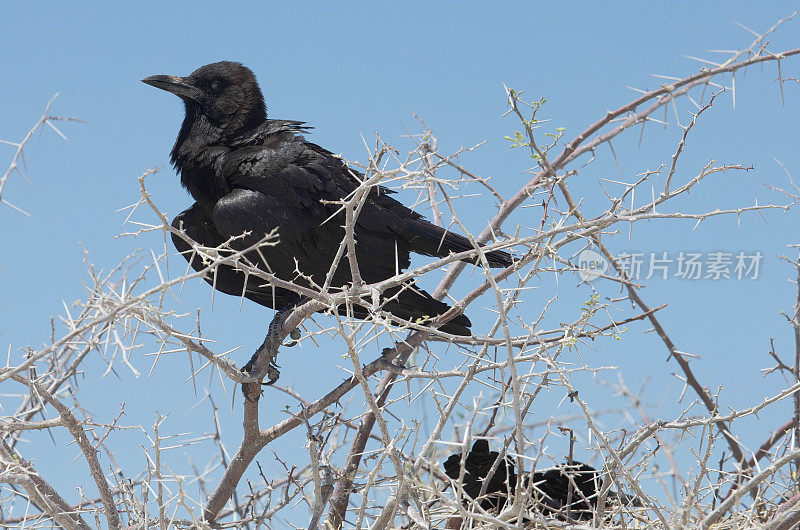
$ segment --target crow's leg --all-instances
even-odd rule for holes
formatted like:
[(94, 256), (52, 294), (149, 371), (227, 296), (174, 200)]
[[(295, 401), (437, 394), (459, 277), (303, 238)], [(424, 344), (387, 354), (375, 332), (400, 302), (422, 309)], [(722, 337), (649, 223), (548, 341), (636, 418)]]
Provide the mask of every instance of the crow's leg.
[[(277, 360), (278, 350), (280, 345), (280, 336), (283, 324), (292, 309), (288, 308), (277, 312), (269, 326), (268, 332), (262, 344), (255, 352), (245, 366), (242, 367), (241, 371), (253, 375), (260, 375), (268, 377), (269, 382), (262, 384), (274, 384), (278, 379), (280, 374), (278, 369)], [(264, 361), (267, 363), (266, 370), (260, 369)]]
[[(269, 326), (268, 332), (262, 344), (256, 351), (246, 365), (240, 371), (254, 375), (268, 378), (268, 382), (260, 384), (269, 385), (274, 384), (278, 379), (280, 374), (277, 363), (278, 350), (281, 345), (281, 336), (284, 323), (293, 310), (302, 303), (303, 299), (298, 299), (278, 310)], [(299, 339), (299, 330), (293, 330), (291, 334), (292, 342), (286, 345), (290, 347), (296, 345), (296, 339)], [(266, 361), (266, 369), (263, 368), (263, 361)], [(243, 389), (247, 395), (247, 390)]]

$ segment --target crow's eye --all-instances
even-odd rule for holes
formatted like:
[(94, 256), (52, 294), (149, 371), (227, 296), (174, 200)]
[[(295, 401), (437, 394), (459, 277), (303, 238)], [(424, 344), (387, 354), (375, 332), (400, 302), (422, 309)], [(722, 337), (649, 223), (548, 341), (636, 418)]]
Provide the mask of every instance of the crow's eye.
[(212, 91), (217, 92), (221, 87), (221, 83), (218, 81), (216, 80), (211, 83), (210, 87)]

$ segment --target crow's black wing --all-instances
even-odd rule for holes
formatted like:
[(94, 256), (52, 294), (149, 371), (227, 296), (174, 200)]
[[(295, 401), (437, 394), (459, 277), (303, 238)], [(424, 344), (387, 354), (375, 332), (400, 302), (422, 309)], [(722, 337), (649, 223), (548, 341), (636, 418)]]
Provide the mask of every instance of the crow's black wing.
[[(283, 142), (274, 148), (253, 146), (237, 150), (228, 155), (222, 169), (224, 178), (232, 190), (230, 194), (218, 201), (214, 209), (214, 221), (221, 234), (237, 235), (250, 230), (256, 237), (277, 228), (282, 251), (296, 258), (302, 271), (321, 286), (344, 237), (344, 213), (340, 201), (349, 197), (358, 185), (340, 160), (312, 149), (304, 141)], [(369, 199), (355, 223), (356, 253), (362, 278), (369, 283), (381, 281), (410, 265), (408, 244), (397, 235), (401, 222), (394, 213)], [(347, 261), (342, 259), (334, 276), (332, 285), (339, 288), (351, 280)]]
[[(381, 186), (376, 186), (371, 191), (362, 209), (361, 215), (369, 221), (369, 228), (375, 228), (374, 221), (380, 218), (379, 236), (384, 238), (388, 237), (397, 240), (403, 248), (409, 251), (429, 256), (444, 257), (451, 253), (457, 253), (473, 250), (474, 247), (467, 238), (431, 223), (418, 213), (412, 210), (390, 196), (394, 192)], [(340, 191), (349, 193), (359, 184), (354, 180), (362, 175), (353, 171), (340, 160), (324, 149), (314, 144), (307, 143), (306, 146), (322, 157), (331, 160), (335, 169), (333, 174), (339, 178), (334, 179)], [(491, 267), (508, 267), (512, 262), (510, 254), (502, 251), (494, 251), (485, 253)]]
[[(229, 154), (222, 166), (222, 175), (231, 191), (216, 203), (213, 213), (214, 225), (219, 232), (227, 236), (238, 236), (247, 231), (250, 235), (236, 241), (235, 245), (251, 245), (258, 239), (276, 228), (280, 240), (277, 246), (260, 248), (265, 266), (280, 278), (313, 287), (323, 285), (345, 236), (343, 225), (345, 216), (340, 201), (349, 198), (359, 183), (341, 161), (329, 153), (298, 140), (281, 143), (273, 147), (257, 146), (244, 147)], [(374, 200), (370, 195), (355, 223), (356, 255), (361, 278), (369, 284), (388, 279), (411, 264), (409, 242), (401, 236), (405, 222), (398, 214), (397, 205), (410, 212), (395, 201)], [(436, 317), (450, 308), (410, 283), (387, 291), (385, 309), (401, 319), (410, 321)], [(346, 257), (342, 257), (332, 276), (331, 287), (342, 287), (351, 281), (350, 267)], [(470, 320), (465, 316), (460, 315), (440, 328), (447, 333), (469, 335)], [(375, 196), (385, 195), (387, 190), (375, 190)], [(359, 310), (357, 316), (366, 316), (366, 311)]]
[[(235, 296), (243, 296), (261, 305), (274, 308), (284, 307), (298, 298), (293, 292), (265, 285), (264, 281), (253, 276), (246, 278), (242, 272), (228, 265), (220, 265), (214, 271), (210, 271), (202, 277), (219, 291)], [(217, 230), (210, 211), (198, 203), (180, 213), (172, 222), (173, 227), (183, 231), (189, 238), (208, 248), (217, 248), (224, 244), (228, 238)], [(173, 244), (194, 270), (199, 271), (206, 269), (208, 264), (194, 251), (188, 242), (176, 234), (172, 234)], [(249, 259), (258, 259), (257, 255), (250, 254)]]

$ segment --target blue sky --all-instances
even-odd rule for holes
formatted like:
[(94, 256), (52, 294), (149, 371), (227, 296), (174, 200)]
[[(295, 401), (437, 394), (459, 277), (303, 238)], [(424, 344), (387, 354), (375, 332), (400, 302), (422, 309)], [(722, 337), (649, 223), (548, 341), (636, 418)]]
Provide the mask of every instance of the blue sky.
[[(683, 56), (720, 57), (706, 50), (742, 48), (753, 39), (734, 20), (761, 32), (800, 6), (800, 2), (715, 2), (345, 3), (165, 3), (106, 4), (5, 2), (3, 12), (8, 23), (0, 37), (4, 53), (0, 139), (16, 141), (23, 137), (56, 92), (53, 113), (86, 121), (62, 125), (67, 142), (46, 129), (26, 150), (29, 186), (13, 175), (3, 197), (32, 214), (30, 218), (0, 206), (0, 246), (0, 347), (19, 357), (26, 346), (38, 347), (50, 336), (50, 318), (83, 294), (85, 275), (80, 242), (98, 267), (110, 268), (137, 248), (158, 247), (158, 238), (118, 238), (125, 215), (115, 211), (138, 200), (138, 176), (148, 168), (161, 168), (148, 182), (153, 197), (172, 216), (190, 204), (167, 160), (184, 112), (178, 100), (138, 82), (144, 76), (163, 73), (186, 75), (202, 64), (224, 59), (242, 61), (258, 75), (272, 117), (305, 120), (315, 127), (312, 140), (352, 160), (365, 160), (364, 142), (377, 132), (401, 149), (408, 148), (405, 129), (416, 130), (415, 113), (437, 134), (443, 152), (487, 142), (463, 162), (477, 173), (489, 176), (508, 196), (526, 181), (530, 160), (503, 139), (519, 127), (507, 116), (503, 84), (548, 100), (542, 114), (571, 136), (636, 95), (625, 87), (654, 88), (661, 82), (649, 74), (690, 75), (701, 66)], [(791, 331), (779, 311), (791, 311), (795, 293), (792, 269), (776, 256), (795, 252), (786, 245), (799, 243), (796, 212), (719, 219), (692, 230), (692, 223), (652, 223), (635, 228), (630, 243), (619, 237), (615, 251), (690, 251), (763, 252), (761, 276), (757, 281), (653, 281), (642, 294), (651, 306), (669, 303), (662, 320), (681, 350), (702, 355), (693, 365), (700, 380), (711, 389), (723, 388), (723, 406), (743, 407), (777, 391), (778, 377), (763, 378), (758, 370), (771, 364), (766, 354), (771, 336), (782, 351), (792, 351)], [(773, 63), (738, 76), (736, 109), (725, 94), (697, 131), (680, 168), (688, 177), (710, 159), (753, 166), (752, 172), (716, 177), (677, 205), (689, 211), (781, 200), (762, 184), (787, 185), (779, 159), (797, 180), (800, 176), (797, 136), (798, 85), (787, 85), (782, 104)], [(109, 419), (125, 401), (130, 423), (151, 422), (156, 409), (173, 413), (167, 425), (176, 432), (208, 430), (208, 412), (189, 408), (200, 398), (173, 388), (184, 383), (188, 368), (178, 360), (167, 360), (149, 379), (125, 373), (82, 388), (97, 417)], [(647, 403), (673, 402), (681, 389), (662, 344), (635, 323), (625, 340), (581, 352), (598, 365), (615, 365), (633, 389), (649, 378)], [(263, 337), (271, 311), (218, 296), (212, 310), (208, 286), (198, 280), (182, 289), (182, 308), (187, 311), (204, 306), (204, 332), (220, 339), (220, 352), (242, 344), (241, 361)], [(648, 125), (641, 148), (637, 131), (614, 144), (626, 180), (669, 159), (680, 134), (670, 110), (668, 129)], [(311, 397), (341, 378), (339, 353), (305, 348), (284, 356), (283, 380)], [(82, 464), (72, 462), (74, 449), (54, 448), (46, 435), (30, 435), (31, 447), (21, 449), (67, 489)], [(569, 185), (578, 196), (597, 197), (600, 178), (621, 178), (613, 161), (605, 151)], [(753, 448), (789, 417), (789, 404), (767, 411), (742, 438)], [(592, 292), (572, 281), (542, 280), (542, 293), (559, 292), (566, 315)], [(770, 39), (772, 51), (797, 47), (798, 21), (792, 21)], [(495, 212), (489, 201), (475, 203), (463, 219), (477, 232)], [(230, 396), (223, 408), (231, 449), (239, 437), (239, 407), (230, 408)], [(262, 406), (264, 425), (277, 422), (287, 398), (278, 396), (273, 410)], [(304, 442), (301, 432), (278, 448), (300, 459), (292, 445)], [(121, 440), (137, 452), (142, 438), (126, 433)], [(796, 61), (784, 64), (784, 75), (798, 77)], [(608, 389), (597, 383), (586, 395), (611, 395)], [(652, 414), (669, 416), (673, 405), (658, 405)], [(478, 310), (472, 320), (485, 327), (490, 318)], [(145, 375), (152, 361), (142, 356), (136, 364)], [(613, 296), (613, 287), (598, 286), (603, 295)], [(597, 377), (616, 381), (614, 372)], [(0, 152), (10, 160), (11, 147)]]

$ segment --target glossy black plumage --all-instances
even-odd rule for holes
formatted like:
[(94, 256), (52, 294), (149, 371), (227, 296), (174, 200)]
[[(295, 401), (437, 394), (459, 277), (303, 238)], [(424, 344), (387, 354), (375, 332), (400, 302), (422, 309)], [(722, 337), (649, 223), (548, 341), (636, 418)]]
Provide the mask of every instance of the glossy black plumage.
[[(303, 122), (268, 119), (262, 95), (253, 73), (239, 63), (221, 62), (203, 66), (187, 77), (152, 76), (142, 81), (178, 95), (185, 102), (186, 116), (170, 156), (183, 184), (197, 202), (175, 218), (173, 225), (203, 245), (217, 247), (230, 237), (250, 233), (230, 244), (235, 249), (245, 249), (276, 228), (280, 242), (246, 255), (252, 263), (282, 279), (307, 287), (322, 286), (344, 236), (344, 213), (336, 213), (341, 207), (330, 202), (346, 199), (357, 187), (361, 175), (347, 167), (338, 157), (302, 137), (309, 129)], [(473, 248), (466, 238), (435, 226), (391, 197), (391, 191), (380, 186), (372, 189), (355, 223), (356, 252), (361, 278), (368, 283), (379, 282), (410, 266), (410, 252), (439, 257)], [(221, 266), (215, 280), (207, 278), (221, 292), (244, 297), (279, 310), (297, 302), (298, 296), (290, 290), (275, 288), (252, 276), (245, 286), (245, 276), (231, 267)], [(384, 292), (384, 309), (399, 319), (415, 321), (438, 316), (450, 308), (412, 284)], [(331, 276), (330, 286), (337, 289), (351, 283), (350, 267), (345, 257)], [(470, 320), (462, 314), (439, 328), (448, 334), (469, 335)], [(173, 243), (197, 271), (204, 267), (185, 241), (173, 235)], [(500, 251), (486, 253), (490, 266), (503, 267), (511, 264), (510, 254)], [(367, 317), (367, 309), (355, 307), (356, 317)]]
[[(531, 508), (545, 515), (564, 519), (566, 515), (569, 495), (569, 481), (571, 477), (575, 485), (572, 493), (570, 515), (574, 520), (591, 520), (597, 501), (597, 493), (601, 484), (600, 472), (585, 464), (574, 462), (544, 471), (538, 471), (522, 476), (522, 487), (528, 490), (534, 503)], [(487, 440), (477, 440), (465, 459), (463, 485), (464, 492), (472, 499), (477, 499), (482, 487), (499, 455), (497, 451), (490, 451)], [(484, 496), (480, 500), (480, 504), (483, 509), (497, 513), (504, 508), (509, 499), (509, 492), (513, 496), (517, 490), (517, 476), (513, 459), (505, 457), (489, 480)], [(444, 468), (447, 476), (454, 480), (458, 479), (461, 469), (462, 453), (455, 453), (445, 461)]]
[[(497, 451), (489, 451), (489, 446), (487, 440), (476, 440), (473, 445), (472, 449), (466, 456), (464, 463), (464, 473), (462, 484), (464, 491), (470, 498), (475, 499), (479, 497), (484, 481), (488, 476), (499, 455)], [(480, 505), (485, 510), (501, 510), (505, 505), (509, 492), (515, 491), (517, 479), (513, 462), (507, 456), (498, 466), (495, 472), (489, 479), (485, 492), (485, 496), (480, 499)], [(454, 480), (458, 480), (461, 470), (462, 453), (454, 453), (443, 464), (447, 476)]]
[[(601, 485), (600, 472), (590, 466), (577, 461), (544, 471), (533, 472), (526, 476), (523, 483), (537, 502), (537, 508), (544, 515), (565, 518), (567, 510), (567, 505), (571, 502), (570, 514), (573, 519), (580, 520), (591, 520), (597, 504), (597, 494)], [(571, 499), (569, 499), (569, 488), (570, 478), (574, 481), (574, 485)]]

